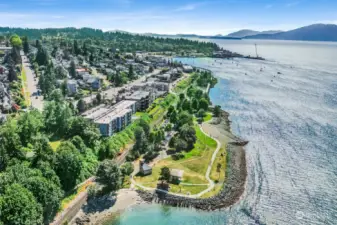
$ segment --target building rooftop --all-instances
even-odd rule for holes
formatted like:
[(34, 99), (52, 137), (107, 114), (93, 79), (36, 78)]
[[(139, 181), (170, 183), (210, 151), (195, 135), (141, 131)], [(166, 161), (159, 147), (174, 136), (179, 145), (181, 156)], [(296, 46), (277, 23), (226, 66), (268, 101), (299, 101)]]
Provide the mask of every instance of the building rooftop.
[(82, 114), (82, 116), (88, 119), (94, 120), (97, 123), (106, 124), (113, 120), (114, 119), (123, 116), (131, 111), (130, 107), (135, 104), (136, 104), (136, 101), (126, 100), (124, 100), (112, 106), (100, 105), (90, 110), (89, 110)]
[(152, 170), (152, 169), (148, 164), (144, 163), (143, 162), (142, 169), (144, 171)]
[(183, 170), (175, 169), (171, 169), (170, 171), (170, 175), (175, 177), (182, 178), (183, 176), (184, 171)]
[(141, 100), (139, 99), (146, 98), (150, 93), (146, 91), (137, 91), (135, 92), (129, 96), (127, 96), (127, 98), (132, 99)]

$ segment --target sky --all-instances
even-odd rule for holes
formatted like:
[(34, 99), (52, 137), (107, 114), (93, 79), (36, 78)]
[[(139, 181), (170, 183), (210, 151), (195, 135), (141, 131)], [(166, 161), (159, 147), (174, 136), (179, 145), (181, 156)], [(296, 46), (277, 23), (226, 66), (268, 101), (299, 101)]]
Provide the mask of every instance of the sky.
[(138, 33), (180, 34), (223, 35), (242, 29), (251, 29), (260, 31), (267, 30), (289, 30), (316, 23), (332, 23), (337, 24), (337, 0), (0, 0), (0, 26), (37, 28), (82, 27), (98, 28), (105, 31), (116, 30), (121, 30)]

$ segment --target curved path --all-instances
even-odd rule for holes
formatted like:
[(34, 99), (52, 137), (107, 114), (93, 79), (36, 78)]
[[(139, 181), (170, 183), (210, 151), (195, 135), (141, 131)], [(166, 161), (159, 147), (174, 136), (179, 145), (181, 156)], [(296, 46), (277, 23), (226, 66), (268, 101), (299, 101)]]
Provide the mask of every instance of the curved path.
[(165, 190), (147, 187), (137, 183), (134, 179), (134, 174), (135, 176), (138, 172), (139, 171), (134, 171), (134, 172), (131, 176), (131, 181), (132, 185), (137, 186), (145, 190), (150, 191), (157, 191), (165, 193), (170, 193), (168, 194), (179, 196), (193, 198), (198, 198), (205, 194), (213, 189), (215, 185), (213, 181), (209, 178), (212, 168), (212, 166), (215, 160), (216, 156), (219, 151), (221, 147), (221, 144), (219, 140), (214, 137), (211, 137), (209, 134), (205, 133), (201, 126), (199, 125), (200, 128), (203, 133), (207, 136), (212, 138), (213, 139), (217, 142), (217, 145), (216, 149), (213, 154), (210, 162), (207, 168), (207, 170), (205, 176), (209, 183), (208, 185), (209, 187), (203, 191), (197, 194), (193, 195), (187, 195), (172, 193)]

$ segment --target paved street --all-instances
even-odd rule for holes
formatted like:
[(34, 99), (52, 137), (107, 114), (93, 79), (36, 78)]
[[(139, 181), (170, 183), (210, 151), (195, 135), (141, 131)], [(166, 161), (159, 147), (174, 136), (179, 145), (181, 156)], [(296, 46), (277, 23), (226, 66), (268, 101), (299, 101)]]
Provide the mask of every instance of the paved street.
[(26, 84), (26, 89), (27, 87), (26, 93), (27, 91), (30, 97), (30, 106), (37, 109), (41, 111), (43, 110), (43, 96), (36, 96), (38, 88), (37, 86), (38, 82), (38, 78), (35, 78), (35, 82), (34, 79), (35, 75), (33, 71), (30, 67), (30, 64), (28, 58), (23, 54), (21, 54), (23, 68), (25, 71), (27, 79)]

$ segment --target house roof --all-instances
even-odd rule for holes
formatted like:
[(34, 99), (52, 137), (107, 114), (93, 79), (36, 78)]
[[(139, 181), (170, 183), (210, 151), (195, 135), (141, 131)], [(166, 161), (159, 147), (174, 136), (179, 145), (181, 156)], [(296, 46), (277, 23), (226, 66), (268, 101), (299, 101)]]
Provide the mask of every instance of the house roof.
[(152, 170), (152, 169), (148, 164), (144, 163), (142, 166), (142, 170), (147, 171), (148, 170)]
[(171, 169), (170, 171), (170, 175), (176, 177), (182, 178), (183, 176), (184, 171), (183, 170), (175, 169)]
[(93, 77), (89, 79), (88, 78), (87, 83), (91, 84), (92, 83), (99, 82), (99, 79), (95, 77)]

